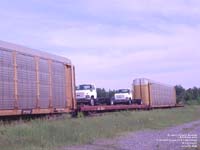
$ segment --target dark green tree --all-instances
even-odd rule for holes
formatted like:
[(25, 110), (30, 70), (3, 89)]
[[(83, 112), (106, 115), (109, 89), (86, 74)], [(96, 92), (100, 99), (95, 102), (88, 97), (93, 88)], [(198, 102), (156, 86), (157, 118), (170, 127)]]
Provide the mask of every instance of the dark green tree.
[(196, 88), (198, 87), (193, 87), (193, 99), (198, 99), (200, 96), (200, 89)]
[(103, 88), (97, 88), (97, 97), (100, 98), (112, 98), (114, 96), (115, 92), (115, 90), (110, 90), (109, 88), (109, 91), (107, 91)]
[(183, 102), (185, 98), (185, 89), (180, 85), (176, 85), (175, 87), (176, 91), (177, 101), (180, 102), (182, 101)]
[(181, 102), (189, 104), (195, 102), (195, 101), (199, 103), (200, 105), (200, 88), (195, 87), (191, 88), (190, 88), (186, 90), (180, 85), (176, 85), (178, 86), (175, 86), (177, 98), (177, 102)]
[(103, 88), (97, 88), (97, 97), (100, 98), (108, 96), (107, 95), (106, 90)]
[(114, 97), (114, 95), (116, 91), (114, 90), (110, 90), (109, 88), (108, 95), (109, 99), (110, 98)]

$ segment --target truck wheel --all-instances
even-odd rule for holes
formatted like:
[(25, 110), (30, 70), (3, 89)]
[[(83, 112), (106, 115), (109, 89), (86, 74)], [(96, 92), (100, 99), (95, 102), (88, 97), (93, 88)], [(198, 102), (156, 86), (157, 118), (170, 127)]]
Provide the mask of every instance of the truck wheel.
[(114, 105), (114, 101), (112, 99), (110, 102), (110, 105)]
[(132, 103), (132, 101), (130, 99), (128, 102), (128, 105), (131, 105)]
[(93, 98), (91, 98), (90, 103), (91, 106), (94, 106), (95, 104), (95, 102)]
[(140, 105), (144, 104), (143, 103), (142, 99), (140, 102)]

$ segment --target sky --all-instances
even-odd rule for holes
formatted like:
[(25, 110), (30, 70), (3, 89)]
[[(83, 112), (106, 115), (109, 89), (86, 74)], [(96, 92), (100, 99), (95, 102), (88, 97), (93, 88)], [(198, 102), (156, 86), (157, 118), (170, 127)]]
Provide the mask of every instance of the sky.
[(172, 85), (181, 85), (187, 88), (195, 86), (200, 87), (200, 1), (198, 0), (103, 0), (23, 0), (6, 1), (0, 0), (0, 40), (18, 44), (69, 58), (76, 67), (76, 84), (88, 83), (92, 83), (99, 87), (109, 89), (130, 88), (132, 83), (135, 78), (147, 78), (164, 83)]

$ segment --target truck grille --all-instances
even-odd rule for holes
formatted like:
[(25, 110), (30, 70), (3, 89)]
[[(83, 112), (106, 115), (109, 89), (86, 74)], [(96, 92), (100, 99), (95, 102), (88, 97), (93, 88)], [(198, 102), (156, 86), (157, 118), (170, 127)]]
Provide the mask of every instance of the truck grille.
[(125, 96), (123, 95), (116, 95), (116, 97), (114, 98), (119, 99), (125, 99)]
[(83, 92), (80, 92), (76, 93), (76, 98), (84, 98), (85, 96)]

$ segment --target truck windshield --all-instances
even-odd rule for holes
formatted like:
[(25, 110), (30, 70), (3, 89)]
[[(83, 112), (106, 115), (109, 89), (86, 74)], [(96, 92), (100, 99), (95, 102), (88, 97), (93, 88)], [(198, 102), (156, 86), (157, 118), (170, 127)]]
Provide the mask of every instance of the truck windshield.
[(128, 89), (121, 89), (116, 92), (117, 93), (130, 93), (130, 90)]
[(91, 85), (80, 85), (75, 89), (78, 90), (90, 90), (92, 88)]

